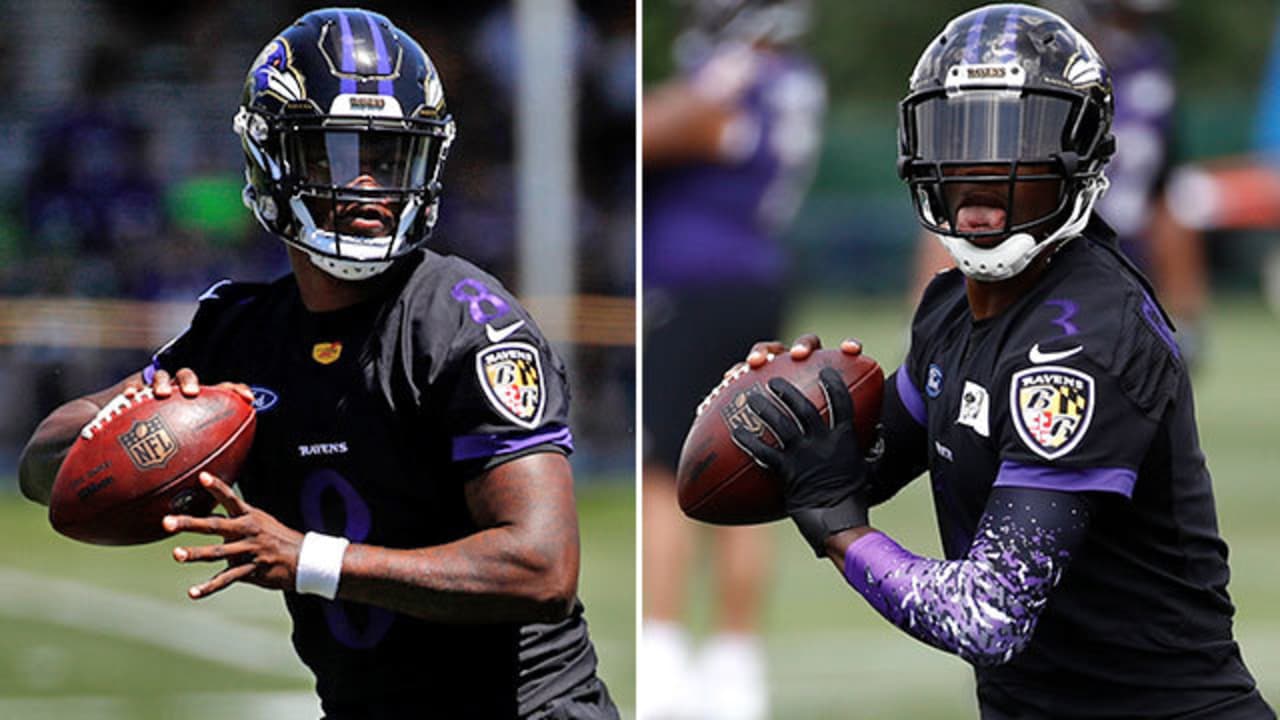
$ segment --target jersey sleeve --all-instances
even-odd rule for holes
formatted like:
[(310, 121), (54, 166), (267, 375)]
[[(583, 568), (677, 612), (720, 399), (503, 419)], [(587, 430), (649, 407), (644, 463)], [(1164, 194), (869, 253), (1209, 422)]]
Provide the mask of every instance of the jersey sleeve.
[(916, 556), (879, 531), (866, 534), (846, 548), (843, 577), (885, 618), (915, 638), (983, 667), (1007, 662), (1029, 644), (1042, 611), (1088, 529), (1090, 507), (1084, 496), (1034, 489), (1004, 488), (993, 491), (966, 556), (952, 561)]
[[(1017, 353), (1002, 375), (1004, 394), (993, 399), (993, 413), (998, 419), (1001, 464), (995, 485), (1070, 491), (1100, 491), (1132, 497), (1139, 469), (1181, 378), (1182, 368), (1172, 336), (1151, 299), (1134, 296), (1135, 307), (1123, 309), (1113, 331), (1104, 334), (1085, 331), (1034, 342), (1026, 352)], [(1074, 329), (1088, 318), (1068, 323)]]
[(923, 417), (923, 402), (909, 377), (905, 364), (896, 370), (886, 381), (886, 389), (882, 402), (878, 444), (868, 456), (868, 473), (869, 501), (873, 506), (889, 499), (923, 472), (927, 466), (927, 432)]
[(536, 452), (571, 453), (573, 444), (569, 423), (570, 394), (565, 366), (531, 316), (497, 280), (467, 265), (469, 273), (451, 276), (444, 282), (446, 295), (435, 303), (442, 306), (433, 319), (436, 328), (443, 324), (456, 328), (445, 352), (445, 367), (432, 370), (445, 413), (444, 426), (450, 435), (451, 459), (478, 473), (513, 459)]

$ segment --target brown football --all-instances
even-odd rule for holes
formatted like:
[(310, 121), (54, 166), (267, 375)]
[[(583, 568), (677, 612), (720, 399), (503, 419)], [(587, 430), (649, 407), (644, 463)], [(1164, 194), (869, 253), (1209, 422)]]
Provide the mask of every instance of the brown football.
[(793, 361), (788, 354), (777, 355), (759, 370), (746, 370), (745, 365), (719, 385), (701, 402), (681, 452), (677, 473), (678, 498), (681, 509), (691, 518), (715, 524), (735, 525), (767, 522), (786, 518), (779, 480), (756, 462), (732, 440), (732, 429), (740, 426), (761, 436), (767, 444), (777, 445), (772, 434), (746, 403), (746, 393), (757, 388), (775, 403), (781, 404), (765, 386), (772, 377), (781, 377), (793, 383), (818, 408), (825, 419), (829, 413), (818, 377), (821, 368), (832, 367), (840, 372), (854, 402), (856, 434), (865, 453), (874, 443), (883, 394), (884, 374), (877, 362), (866, 354), (850, 355), (836, 349), (818, 350), (804, 361)]
[(113, 399), (95, 421), (84, 427), (61, 465), (54, 484), (49, 509), (50, 524), (60, 533), (83, 542), (105, 545), (130, 545), (156, 541), (168, 535), (160, 523), (167, 514), (208, 515), (215, 505), (213, 497), (198, 483), (199, 472), (208, 471), (232, 484), (253, 443), (256, 419), (252, 403), (230, 389), (207, 385), (194, 397), (187, 397), (176, 391), (169, 397), (157, 400), (149, 387), (131, 397), (122, 394)]

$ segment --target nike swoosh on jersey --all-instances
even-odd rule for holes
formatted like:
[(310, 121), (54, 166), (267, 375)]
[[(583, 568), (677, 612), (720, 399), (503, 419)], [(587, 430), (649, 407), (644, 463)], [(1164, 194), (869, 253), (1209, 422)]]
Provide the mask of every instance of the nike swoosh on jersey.
[(487, 337), (491, 343), (496, 343), (505, 339), (511, 335), (524, 325), (524, 321), (520, 320), (501, 329), (496, 329), (490, 324), (486, 323), (485, 328)]
[(1040, 351), (1037, 342), (1030, 350), (1028, 356), (1031, 362), (1035, 364), (1040, 364), (1058, 361), (1072, 356), (1081, 351), (1084, 347), (1080, 345), (1063, 351), (1047, 352)]

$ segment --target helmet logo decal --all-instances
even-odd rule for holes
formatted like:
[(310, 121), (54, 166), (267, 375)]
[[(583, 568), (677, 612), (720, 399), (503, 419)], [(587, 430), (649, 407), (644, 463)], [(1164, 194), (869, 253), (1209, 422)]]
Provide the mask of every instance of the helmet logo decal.
[(1101, 82), (1104, 70), (1100, 63), (1096, 59), (1077, 54), (1067, 66), (1065, 73), (1067, 81), (1078, 87)]
[(285, 38), (279, 37), (270, 42), (255, 60), (251, 74), (254, 84), (254, 93), (271, 95), (285, 102), (305, 99), (305, 91), (301, 78), (292, 66), (292, 55), (290, 46)]
[(444, 95), (443, 86), (433, 67), (429, 67), (424, 83), (425, 103), (421, 114), (434, 117), (439, 115), (444, 103)]

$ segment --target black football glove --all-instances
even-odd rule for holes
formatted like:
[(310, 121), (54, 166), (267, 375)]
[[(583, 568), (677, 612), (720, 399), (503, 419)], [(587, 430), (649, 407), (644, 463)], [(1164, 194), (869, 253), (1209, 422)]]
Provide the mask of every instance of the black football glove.
[(782, 480), (785, 509), (820, 559), (826, 555), (825, 542), (830, 535), (843, 530), (868, 525), (865, 485), (866, 471), (853, 426), (854, 411), (853, 402), (839, 373), (831, 368), (823, 368), (818, 375), (830, 407), (830, 424), (823, 420), (817, 408), (791, 383), (781, 378), (769, 379), (768, 387), (791, 412), (794, 418), (757, 390), (748, 394), (747, 404), (771, 429), (781, 445), (778, 449), (767, 445), (761, 437), (741, 427), (733, 431), (734, 440)]

